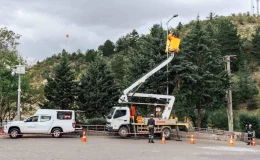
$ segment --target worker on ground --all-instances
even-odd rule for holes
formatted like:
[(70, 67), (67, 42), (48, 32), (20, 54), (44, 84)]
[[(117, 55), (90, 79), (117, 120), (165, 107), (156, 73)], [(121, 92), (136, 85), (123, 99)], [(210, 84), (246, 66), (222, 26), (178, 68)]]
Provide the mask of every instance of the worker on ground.
[(248, 125), (246, 125), (247, 132), (248, 134), (248, 144), (246, 145), (250, 145), (252, 142), (253, 132), (252, 125), (250, 124)]
[(148, 121), (149, 136), (149, 143), (154, 143), (153, 139), (154, 137), (154, 132), (155, 124), (155, 120), (153, 119), (154, 115), (152, 114), (151, 113), (150, 118)]

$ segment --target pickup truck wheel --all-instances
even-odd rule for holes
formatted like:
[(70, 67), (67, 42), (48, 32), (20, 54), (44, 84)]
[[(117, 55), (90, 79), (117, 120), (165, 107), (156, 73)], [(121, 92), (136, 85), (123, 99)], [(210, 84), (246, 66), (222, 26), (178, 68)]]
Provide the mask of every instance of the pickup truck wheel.
[(9, 136), (12, 138), (19, 138), (20, 130), (17, 128), (12, 128), (9, 133)]
[(119, 132), (120, 137), (124, 138), (128, 136), (127, 132), (128, 134), (128, 128), (124, 126), (123, 126), (121, 127), (120, 128), (118, 132)]
[(55, 138), (59, 138), (63, 135), (62, 134), (61, 132), (63, 131), (59, 128), (54, 128), (52, 131), (52, 136)]
[(162, 135), (161, 135), (162, 137), (164, 132), (165, 138), (165, 139), (169, 139), (170, 137), (171, 132), (169, 128), (165, 128), (161, 131), (163, 132)]

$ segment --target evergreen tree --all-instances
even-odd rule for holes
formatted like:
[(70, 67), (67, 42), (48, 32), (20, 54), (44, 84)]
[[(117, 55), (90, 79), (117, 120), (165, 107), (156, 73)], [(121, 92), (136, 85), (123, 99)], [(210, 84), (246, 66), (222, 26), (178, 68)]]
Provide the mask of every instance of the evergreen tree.
[(209, 108), (216, 107), (225, 106), (225, 102), (224, 99), (229, 85), (228, 80), (228, 76), (224, 68), (223, 58), (222, 58), (220, 53), (219, 46), (212, 37), (210, 37), (208, 32), (202, 28), (202, 23), (198, 19), (188, 35), (182, 40), (182, 54), (180, 58), (180, 64), (176, 64), (174, 67), (182, 80), (181, 86), (178, 92), (176, 101), (180, 101), (179, 103), (183, 105), (183, 107), (192, 107), (194, 106), (197, 110), (197, 126), (201, 128), (201, 124), (203, 117), (203, 113)]
[[(167, 53), (165, 53), (166, 41), (166, 32), (159, 24), (155, 24), (150, 30), (150, 34), (143, 36), (139, 38), (135, 48), (133, 50), (129, 55), (129, 61), (127, 67), (129, 69), (129, 73), (124, 77), (128, 80), (127, 87), (143, 76), (160, 64), (167, 59)], [(176, 60), (174, 60), (168, 64), (168, 73), (167, 70), (167, 66), (164, 67), (151, 76), (142, 84), (134, 89), (133, 92), (145, 93), (156, 94), (167, 94), (167, 74), (168, 76), (168, 80), (169, 94), (172, 94), (174, 88), (175, 88), (176, 83), (175, 79), (176, 75), (173, 71), (175, 69), (172, 67)], [(136, 102), (158, 103), (162, 103), (155, 99), (141, 98), (133, 97), (129, 97), (130, 100)], [(143, 115), (151, 113), (147, 111), (154, 108), (152, 107), (147, 108), (147, 106), (138, 107), (138, 114)]]
[(118, 41), (116, 43), (115, 50), (119, 53), (124, 53), (128, 54), (129, 50), (131, 50), (131, 48), (133, 48), (137, 47), (136, 44), (138, 43), (139, 35), (137, 31), (135, 30), (133, 30), (133, 31), (125, 36), (122, 37), (118, 39)]
[(97, 55), (97, 52), (93, 49), (89, 50), (87, 50), (86, 53), (86, 61), (89, 62), (93, 61), (94, 60), (96, 55)]
[(259, 92), (257, 88), (255, 83), (251, 77), (250, 72), (247, 66), (247, 61), (245, 60), (244, 59), (244, 63), (241, 67), (238, 73), (238, 78), (239, 80), (233, 83), (232, 87), (233, 99), (234, 108), (236, 109), (236, 106), (239, 104), (243, 103), (247, 103), (248, 107), (248, 109), (255, 109), (256, 106), (255, 97), (258, 93)]
[(211, 21), (212, 21), (218, 17), (218, 15), (214, 14), (216, 13), (210, 12), (209, 17), (206, 18)]
[(231, 70), (234, 72), (238, 71), (240, 63), (243, 59), (244, 58), (242, 54), (241, 53), (241, 43), (240, 38), (237, 32), (237, 29), (231, 21), (227, 19), (219, 19), (217, 22), (217, 30), (216, 37), (218, 41), (218, 42), (221, 46), (220, 48), (222, 57), (223, 56), (228, 55), (236, 55), (237, 57), (237, 59), (233, 60), (232, 64), (231, 65)]
[(114, 42), (112, 42), (109, 40), (107, 40), (104, 44), (102, 49), (104, 57), (105, 56), (109, 56), (113, 54), (114, 52), (115, 47), (113, 43)]
[(86, 74), (82, 76), (81, 81), (81, 85), (79, 86), (79, 90), (78, 103), (80, 107), (80, 109), (86, 111), (86, 116), (89, 118), (104, 116), (117, 102), (120, 95), (119, 91), (118, 86), (115, 82), (115, 78), (113, 73), (111, 71), (110, 66), (107, 65), (106, 59), (99, 55), (97, 55), (94, 60), (94, 61), (89, 63)]
[(255, 34), (252, 35), (252, 53), (259, 61), (260, 59), (260, 27), (257, 27), (255, 31)]
[(54, 75), (53, 77), (49, 77), (47, 78), (48, 82), (44, 89), (44, 94), (46, 98), (48, 101), (44, 104), (43, 108), (64, 109), (73, 109), (75, 100), (76, 92), (76, 82), (74, 82), (75, 78), (75, 76), (71, 69), (71, 68), (68, 61), (66, 57), (63, 57), (62, 61), (60, 63), (55, 69)]
[[(165, 32), (161, 26), (157, 24), (150, 29), (150, 34), (146, 36), (141, 37), (138, 42), (136, 47), (131, 55), (130, 59), (129, 60), (129, 67), (131, 71), (131, 74), (129, 78), (129, 84), (133, 83), (135, 81), (151, 70), (153, 69), (165, 60), (167, 59), (167, 55), (164, 50), (165, 50), (165, 46), (166, 36)], [(138, 92), (142, 92), (158, 94), (166, 94), (167, 82), (167, 77), (166, 66), (160, 70), (150, 77), (146, 81), (139, 89)]]

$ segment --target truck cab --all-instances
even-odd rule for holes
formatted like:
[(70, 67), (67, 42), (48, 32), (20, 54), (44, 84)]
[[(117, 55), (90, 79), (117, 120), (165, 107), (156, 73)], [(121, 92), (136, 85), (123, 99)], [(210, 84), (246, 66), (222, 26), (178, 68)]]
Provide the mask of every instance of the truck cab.
[(129, 107), (125, 106), (121, 107), (120, 106), (116, 106), (112, 108), (111, 109), (107, 116), (106, 121), (107, 121), (106, 125), (106, 129), (110, 131), (111, 132), (124, 132), (128, 133), (129, 132), (130, 118), (130, 111)]

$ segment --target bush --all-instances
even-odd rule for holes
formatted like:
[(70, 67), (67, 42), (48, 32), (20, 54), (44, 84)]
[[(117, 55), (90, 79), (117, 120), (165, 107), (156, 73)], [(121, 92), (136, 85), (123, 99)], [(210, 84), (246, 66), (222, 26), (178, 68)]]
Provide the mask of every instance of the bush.
[(106, 125), (106, 119), (104, 118), (92, 118), (94, 119), (89, 119), (86, 124), (87, 125)]
[(248, 101), (248, 105), (247, 108), (248, 110), (252, 110), (257, 109), (257, 102), (253, 97), (252, 99)]
[(215, 128), (223, 130), (228, 130), (228, 123), (227, 110), (225, 109), (219, 109), (221, 110), (217, 110), (212, 113), (210, 113), (209, 119), (209, 123), (211, 123), (213, 129), (214, 128)]
[(254, 129), (256, 133), (256, 137), (259, 138), (260, 138), (260, 124), (259, 120), (260, 120), (257, 115), (258, 114), (252, 114), (245, 112), (244, 112), (239, 115), (240, 125), (241, 131), (244, 132), (246, 131), (246, 127), (245, 129), (246, 124), (252, 124), (253, 131)]

